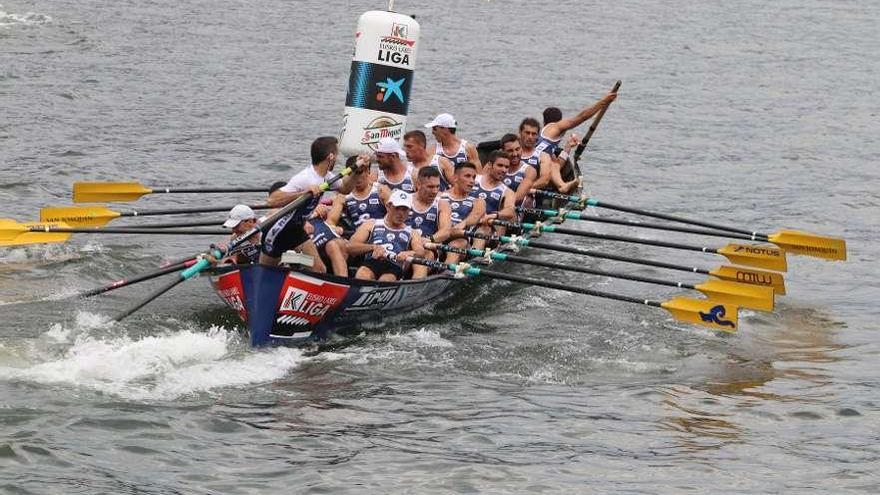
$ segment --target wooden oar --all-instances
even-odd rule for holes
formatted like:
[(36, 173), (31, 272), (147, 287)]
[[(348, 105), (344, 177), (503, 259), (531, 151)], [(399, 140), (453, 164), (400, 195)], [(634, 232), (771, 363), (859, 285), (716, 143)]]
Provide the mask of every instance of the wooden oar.
[[(576, 148), (573, 158), (573, 162), (576, 168), (578, 163), (581, 156), (592, 136), (595, 132), (599, 124), (610, 105), (610, 104), (602, 108), (594, 117), (588, 131)], [(613, 87), (612, 92), (617, 92), (621, 85), (621, 81), (619, 79)], [(580, 171), (577, 170), (579, 176)]]
[(464, 249), (436, 243), (428, 243), (424, 246), (430, 249), (435, 249), (494, 260), (511, 262), (607, 277), (699, 291), (711, 299), (718, 301), (761, 311), (773, 311), (774, 305), (774, 293), (772, 288), (751, 285), (728, 281), (710, 279), (696, 285), (628, 274), (619, 272), (611, 272), (575, 265), (552, 262), (527, 258), (503, 252), (479, 249)]
[[(730, 232), (723, 232), (715, 230), (700, 229), (678, 226), (639, 222), (621, 219), (597, 217), (573, 211), (548, 209), (517, 208), (518, 211), (532, 215), (549, 218), (560, 217), (566, 219), (570, 219), (640, 228), (695, 234), (699, 235), (752, 241), (756, 239), (749, 235)], [(764, 240), (761, 242), (770, 242)]]
[(759, 245), (729, 244), (720, 248), (712, 248), (662, 241), (588, 232), (565, 228), (554, 225), (542, 225), (530, 223), (518, 223), (496, 220), (492, 224), (513, 228), (528, 230), (538, 230), (542, 232), (553, 232), (576, 236), (623, 242), (694, 251), (722, 255), (734, 263), (753, 267), (785, 272), (787, 268), (785, 252), (781, 249), (775, 247)]
[[(289, 213), (300, 208), (309, 202), (313, 196), (311, 192), (307, 192), (295, 200), (275, 212), (236, 239), (232, 240), (224, 250), (217, 248), (198, 255), (199, 260), (195, 264), (180, 272), (178, 277), (164, 286), (159, 288), (138, 304), (122, 312), (114, 317), (114, 321), (120, 321), (165, 293), (180, 283), (196, 276), (210, 265), (208, 254), (217, 259), (222, 258), (225, 254), (234, 250), (255, 234), (269, 228), (278, 220)], [(354, 168), (346, 167), (337, 174), (324, 182), (319, 186), (322, 191), (327, 191), (332, 184), (353, 172)]]
[(713, 300), (701, 300), (679, 297), (664, 301), (656, 301), (578, 287), (542, 279), (532, 278), (518, 275), (492, 271), (470, 265), (466, 263), (450, 264), (419, 258), (407, 258), (410, 262), (427, 266), (439, 270), (446, 270), (469, 276), (478, 276), (521, 283), (529, 285), (554, 289), (665, 309), (678, 321), (697, 324), (709, 327), (713, 329), (728, 332), (733, 332), (737, 329), (738, 321), (738, 306)]
[[(228, 212), (236, 205), (176, 209), (154, 210), (146, 210), (116, 211), (101, 205), (87, 206), (47, 207), (40, 209), (40, 221), (49, 223), (62, 222), (74, 227), (102, 227), (115, 218), (186, 214), (217, 212)], [(272, 208), (266, 204), (250, 205), (252, 210), (263, 210)]]
[(752, 241), (770, 242), (784, 248), (787, 252), (830, 260), (847, 260), (845, 239), (824, 236), (795, 230), (782, 230), (773, 234), (766, 234), (705, 221), (688, 219), (682, 217), (649, 211), (631, 207), (613, 204), (582, 196), (566, 195), (550, 191), (532, 189), (532, 193), (540, 196), (559, 199), (584, 205), (611, 209), (624, 212), (682, 223), (690, 224), (723, 231), (748, 235)]
[(60, 222), (49, 223), (43, 222), (34, 222), (20, 223), (10, 219), (0, 219), (0, 246), (12, 246), (45, 243), (57, 243), (67, 241), (72, 233), (103, 234), (135, 234), (158, 235), (228, 235), (230, 231), (221, 229), (202, 229), (198, 230), (182, 229), (155, 229), (133, 228), (75, 228)]
[(268, 193), (269, 187), (251, 188), (242, 187), (236, 188), (150, 188), (136, 182), (75, 182), (73, 188), (73, 201), (77, 203), (100, 202), (126, 202), (138, 200), (141, 196), (149, 194), (168, 193), (244, 193), (259, 192)]
[(719, 279), (772, 288), (775, 295), (784, 295), (786, 291), (783, 275), (778, 273), (735, 266), (723, 265), (711, 270), (639, 258), (630, 257), (559, 244), (555, 244), (517, 236), (501, 236), (495, 237), (478, 233), (468, 233), (467, 236), (489, 240), (497, 240), (503, 243), (574, 254), (635, 264), (714, 276)]

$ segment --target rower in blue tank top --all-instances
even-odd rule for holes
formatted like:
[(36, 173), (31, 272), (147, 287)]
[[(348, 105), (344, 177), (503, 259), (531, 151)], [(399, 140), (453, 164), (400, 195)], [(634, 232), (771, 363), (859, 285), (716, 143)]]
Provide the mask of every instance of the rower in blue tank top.
[(535, 148), (535, 155), (539, 156), (541, 152), (546, 152), (552, 157), (558, 156), (561, 150), (559, 145), (561, 141), (562, 137), (561, 135), (555, 139), (545, 136), (545, 131), (548, 126), (546, 125), (540, 132), (538, 141)]
[(486, 206), (485, 214), (490, 214), (499, 211), (505, 192), (510, 190), (502, 181), (493, 186), (484, 186), (484, 182), (489, 182), (484, 175), (477, 175), (471, 195), (477, 197), (484, 199)]
[(438, 195), (431, 204), (425, 210), (419, 210), (414, 204), (407, 221), (407, 225), (420, 231), (423, 237), (428, 237), (432, 236), (437, 232), (440, 209), (440, 198)]
[(377, 176), (377, 182), (388, 187), (391, 191), (400, 190), (411, 194), (416, 190), (413, 181), (414, 167), (406, 161), (406, 154), (399, 144), (394, 138), (387, 138), (380, 139), (376, 153), (376, 158), (379, 170)]
[(456, 136), (458, 124), (452, 115), (445, 113), (437, 115), (432, 121), (424, 126), (431, 129), (436, 142), (434, 153), (438, 156), (449, 160), (453, 167), (461, 163), (468, 162), (474, 163), (480, 172), (480, 165), (479, 156), (477, 152), (476, 146)]
[(461, 196), (456, 196), (454, 191), (450, 190), (445, 192), (441, 195), (441, 199), (447, 201), (450, 207), (450, 214), (453, 225), (457, 225), (467, 219), (474, 207), (475, 201), (475, 196), (470, 195), (470, 191), (467, 195)]
[(441, 156), (435, 153), (432, 157), (431, 162), (427, 165), (437, 170), (441, 173), (439, 177), (440, 181), (440, 192), (444, 192), (450, 188), (450, 184), (447, 180), (443, 171), (440, 165)]
[(382, 185), (386, 186), (393, 191), (398, 189), (408, 193), (413, 193), (415, 190), (415, 186), (413, 181), (414, 167), (411, 165), (407, 165), (403, 176), (398, 181), (394, 182), (387, 176), (383, 170), (379, 169), (377, 182)]
[(348, 247), (349, 256), (366, 255), (363, 264), (355, 274), (356, 279), (394, 281), (404, 276), (404, 263), (407, 256), (423, 256), (423, 249), (419, 233), (406, 224), (412, 205), (412, 197), (401, 189), (391, 192), (386, 215), (383, 219), (368, 221), (361, 225), (351, 238)]
[(344, 203), (343, 212), (346, 218), (351, 224), (355, 228), (359, 227), (364, 221), (371, 219), (379, 219), (385, 216), (386, 210), (383, 204), (380, 193), (380, 185), (374, 183), (366, 196), (358, 195), (357, 191), (353, 191), (344, 197)]

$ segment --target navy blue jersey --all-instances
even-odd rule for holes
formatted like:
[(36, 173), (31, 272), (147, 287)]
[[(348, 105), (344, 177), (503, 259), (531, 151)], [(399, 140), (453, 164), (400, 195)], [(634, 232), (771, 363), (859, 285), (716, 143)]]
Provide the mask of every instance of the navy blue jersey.
[(477, 175), (474, 187), (471, 193), (472, 196), (484, 199), (486, 206), (486, 214), (494, 213), (500, 210), (501, 203), (504, 193), (508, 188), (503, 182), (494, 187), (486, 189), (481, 185), (484, 178), (482, 175)]
[(507, 173), (502, 181), (509, 188), (513, 191), (516, 192), (519, 186), (522, 182), (524, 178), (526, 171), (529, 165), (520, 161), (520, 168), (516, 171), (511, 173)]
[(540, 177), (540, 162), (539, 158), (540, 154), (535, 148), (530, 156), (521, 156), (520, 162), (525, 164), (534, 168)]
[(465, 220), (471, 212), (473, 210), (475, 197), (470, 195), (463, 198), (455, 198), (451, 196), (451, 191), (447, 191), (441, 195), (441, 199), (447, 201), (450, 207), (451, 218), (453, 225), (457, 224)]
[(438, 228), (439, 208), (439, 197), (437, 197), (429, 207), (423, 211), (418, 211), (414, 203), (406, 223), (413, 228), (420, 230), (422, 236), (430, 236), (437, 232)]
[(543, 128), (539, 134), (539, 139), (536, 145), (535, 149), (538, 155), (542, 152), (546, 152), (553, 157), (557, 156), (561, 150), (560, 144), (562, 137), (560, 137), (554, 140), (545, 137)]
[(415, 186), (412, 179), (414, 168), (411, 164), (408, 164), (404, 176), (401, 180), (395, 183), (389, 180), (381, 169), (378, 172), (377, 183), (385, 185), (392, 190), (399, 189), (412, 194), (415, 190)]
[(383, 219), (386, 213), (386, 209), (381, 200), (378, 184), (374, 184), (367, 196), (362, 198), (357, 197), (354, 192), (348, 194), (345, 198), (343, 210), (344, 215), (355, 228), (359, 227), (364, 221), (371, 219)]
[(437, 143), (435, 150), (435, 155), (444, 157), (451, 162), (453, 166), (468, 161), (468, 158), (466, 150), (466, 140), (462, 139), (458, 151), (453, 155), (446, 155), (441, 144)]
[[(393, 229), (385, 225), (384, 219), (376, 220), (370, 235), (369, 243), (382, 246), (388, 254), (397, 254), (410, 249), (411, 243), (414, 235), (412, 229), (409, 225), (405, 225), (402, 229)], [(366, 254), (366, 259), (373, 259), (372, 252)], [(389, 261), (394, 261), (389, 258)]]

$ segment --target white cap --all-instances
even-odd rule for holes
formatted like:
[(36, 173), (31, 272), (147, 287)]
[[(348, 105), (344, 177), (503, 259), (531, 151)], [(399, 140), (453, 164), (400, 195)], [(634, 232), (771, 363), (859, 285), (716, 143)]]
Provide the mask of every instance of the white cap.
[(248, 206), (239, 204), (232, 208), (228, 215), (228, 219), (223, 224), (223, 226), (230, 229), (236, 227), (240, 222), (245, 220), (256, 219), (256, 216), (253, 210)]
[(390, 201), (391, 205), (395, 207), (404, 206), (411, 209), (412, 207), (412, 200), (411, 195), (404, 191), (399, 189), (397, 189), (391, 192)]
[(434, 118), (431, 122), (425, 125), (426, 128), (440, 127), (451, 128), (457, 128), (458, 125), (455, 119), (451, 114), (445, 113), (441, 113)]
[(379, 140), (378, 145), (376, 152), (379, 153), (389, 153), (387, 154), (395, 153), (399, 154), (403, 151), (398, 141), (390, 137), (384, 137)]

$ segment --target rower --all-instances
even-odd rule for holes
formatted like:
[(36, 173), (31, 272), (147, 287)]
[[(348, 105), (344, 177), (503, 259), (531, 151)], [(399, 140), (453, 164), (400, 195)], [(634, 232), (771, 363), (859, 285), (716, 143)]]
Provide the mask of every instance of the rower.
[[(318, 205), (323, 191), (319, 186), (333, 177), (332, 171), (338, 155), (338, 143), (336, 137), (327, 136), (318, 138), (312, 142), (310, 151), (312, 164), (293, 176), (286, 185), (270, 194), (268, 204), (273, 207), (281, 207), (308, 193), (312, 194), (311, 201), (299, 208), (291, 211), (279, 218), (266, 232), (263, 238), (260, 264), (276, 266), (285, 251), (294, 248), (313, 258), (314, 262), (313, 269), (318, 272), (326, 272), (326, 267), (321, 260), (317, 250), (303, 228), (305, 221)], [(358, 161), (358, 166), (352, 173), (341, 180), (330, 184), (329, 188), (345, 195), (352, 190), (353, 179), (363, 174), (363, 166), (368, 157), (361, 157)]]
[(427, 142), (426, 135), (420, 130), (413, 130), (404, 134), (404, 147), (408, 159), (417, 171), (424, 167), (429, 166), (434, 168), (441, 172), (440, 178), (440, 192), (446, 191), (450, 186), (454, 172), (453, 164), (446, 158), (436, 153), (429, 155), (427, 151)]
[[(355, 229), (365, 221), (371, 219), (382, 219), (386, 213), (385, 205), (390, 195), (390, 188), (372, 181), (369, 171), (370, 164), (368, 162), (364, 173), (353, 179), (353, 190), (346, 195), (339, 194), (335, 197), (327, 218), (328, 225), (337, 226), (343, 221), (348, 224), (350, 228)], [(356, 163), (357, 157), (349, 157), (345, 166), (352, 166)]]
[(353, 256), (366, 253), (364, 264), (356, 271), (355, 278), (365, 280), (395, 281), (403, 278), (406, 265), (405, 258), (412, 256), (422, 256), (424, 252), (420, 234), (405, 223), (412, 207), (412, 196), (401, 190), (394, 190), (391, 195), (385, 217), (379, 220), (369, 220), (363, 223), (352, 236), (349, 245), (349, 253)]
[(435, 117), (432, 121), (424, 126), (431, 129), (436, 142), (435, 149), (435, 154), (447, 159), (453, 166), (468, 161), (478, 167), (477, 173), (480, 172), (480, 162), (478, 153), (476, 147), (471, 143), (456, 136), (456, 132), (458, 125), (452, 114), (442, 113)]
[[(543, 111), (544, 125), (539, 135), (539, 140), (536, 146), (536, 150), (539, 154), (539, 164), (541, 168), (548, 167), (551, 172), (550, 182), (562, 193), (567, 193), (575, 189), (579, 185), (580, 179), (576, 177), (572, 181), (566, 182), (561, 177), (561, 163), (565, 163), (568, 157), (568, 153), (560, 153), (560, 143), (565, 132), (578, 126), (590, 118), (611, 103), (617, 96), (617, 92), (611, 91), (598, 101), (589, 107), (585, 108), (575, 116), (571, 118), (563, 118), (561, 110), (555, 107), (549, 107)], [(538, 181), (532, 186), (539, 189), (545, 185)]]
[(342, 227), (328, 224), (325, 218), (324, 218), (314, 212), (304, 225), (304, 231), (308, 234), (310, 239), (321, 257), (321, 261), (326, 265), (326, 261), (329, 261), (334, 275), (342, 277), (348, 276), (347, 252), (346, 247), (346, 240), (341, 237), (343, 231)]
[[(521, 144), (520, 139), (516, 134), (508, 133), (503, 136), (500, 141), (501, 145), (501, 150), (506, 153), (510, 161), (510, 167), (503, 180), (504, 184), (516, 194), (516, 204), (520, 204), (522, 199), (518, 192), (521, 184), (526, 183), (525, 190), (523, 193), (523, 197), (527, 192), (537, 175), (535, 168), (531, 167), (526, 161), (521, 160)], [(526, 182), (526, 176), (530, 178)]]
[[(416, 192), (413, 196), (413, 202), (412, 209), (406, 223), (411, 227), (418, 230), (422, 238), (432, 242), (442, 243), (448, 238), (450, 229), (452, 224), (449, 204), (445, 201), (441, 201), (439, 197), (440, 185), (440, 173), (437, 169), (430, 167), (423, 167), (418, 171), (416, 183), (417, 187)], [(424, 265), (413, 265), (413, 279), (425, 278), (430, 270)], [(426, 250), (425, 257), (429, 259), (435, 259), (434, 254)]]
[[(239, 204), (233, 207), (228, 214), (227, 220), (223, 223), (223, 227), (232, 229), (232, 233), (229, 241), (234, 242), (254, 227), (257, 223), (257, 219), (253, 210), (248, 206)], [(261, 233), (257, 231), (243, 242), (235, 248), (234, 252), (222, 260), (222, 263), (247, 264), (256, 263), (259, 261), (260, 251), (260, 241)]]
[(375, 180), (380, 184), (386, 185), (392, 191), (398, 189), (411, 193), (415, 191), (413, 176), (414, 176), (414, 167), (405, 161), (406, 155), (398, 142), (394, 138), (387, 137), (380, 139), (376, 153), (376, 158), (379, 170)]
[[(483, 217), (486, 207), (485, 200), (472, 195), (477, 174), (476, 167), (473, 163), (467, 161), (456, 165), (452, 188), (443, 193), (441, 198), (449, 204), (452, 224), (451, 237), (457, 237), (448, 244), (460, 248), (467, 248), (468, 242), (464, 237), (465, 231), (476, 227)], [(458, 262), (459, 257), (458, 253), (447, 253), (446, 261), (450, 263)]]
[[(486, 235), (494, 231), (502, 235), (505, 233), (503, 227), (493, 227), (491, 222), (498, 219), (512, 221), (516, 219), (515, 204), (515, 193), (503, 183), (510, 166), (510, 159), (505, 151), (499, 150), (491, 152), (484, 167), (483, 174), (476, 177), (472, 195), (485, 201), (485, 211), (479, 222), (479, 230)], [(473, 248), (482, 249), (485, 245), (485, 239), (473, 239)]]

